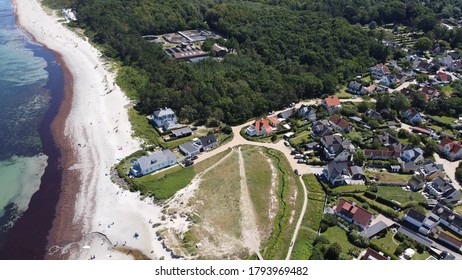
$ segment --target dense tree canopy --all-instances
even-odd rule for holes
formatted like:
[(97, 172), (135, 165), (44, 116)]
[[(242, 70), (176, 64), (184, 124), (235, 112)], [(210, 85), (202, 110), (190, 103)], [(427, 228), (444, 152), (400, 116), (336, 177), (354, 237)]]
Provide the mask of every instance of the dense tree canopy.
[[(451, 14), (460, 13), (461, 1), (455, 0), (420, 1), (388, 0), (260, 0), (256, 1), (198, 0), (65, 0), (64, 4), (76, 8), (79, 26), (84, 28), (88, 36), (103, 47), (106, 56), (120, 60), (123, 64), (118, 81), (132, 98), (140, 101), (139, 109), (147, 114), (162, 106), (170, 106), (184, 120), (223, 121), (230, 124), (236, 124), (274, 109), (283, 107), (296, 100), (317, 97), (335, 92), (339, 83), (344, 82), (365, 71), (376, 62), (384, 62), (389, 54), (388, 48), (375, 38), (375, 32), (352, 23), (368, 24), (401, 23), (419, 28), (436, 38), (442, 38), (454, 47), (462, 43), (462, 30), (438, 30), (437, 20)], [(219, 32), (227, 40), (220, 40), (221, 44), (236, 50), (236, 55), (227, 55), (223, 61), (208, 60), (197, 63), (185, 63), (168, 58), (161, 46), (145, 41), (141, 36), (198, 28), (212, 29)], [(56, 0), (45, 0), (55, 4), (60, 2)], [(205, 48), (210, 48), (211, 42), (207, 42)]]

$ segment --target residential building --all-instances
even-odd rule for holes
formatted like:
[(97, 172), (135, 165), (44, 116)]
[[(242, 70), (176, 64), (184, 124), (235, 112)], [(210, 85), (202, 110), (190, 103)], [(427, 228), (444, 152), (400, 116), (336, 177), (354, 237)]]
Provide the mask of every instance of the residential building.
[(355, 152), (355, 148), (349, 139), (345, 139), (338, 135), (328, 135), (321, 138), (321, 143), (324, 147), (323, 151), (325, 156), (327, 160), (337, 162), (344, 162), (351, 161), (353, 153)]
[(419, 92), (425, 95), (425, 99), (428, 101), (439, 98), (440, 96), (440, 92), (435, 88), (428, 85), (424, 85), (424, 87), (419, 90)]
[(379, 120), (381, 118), (381, 114), (378, 112), (372, 109), (367, 109), (365, 113), (363, 114), (364, 118), (370, 119), (373, 120)]
[(342, 116), (336, 115), (332, 115), (329, 119), (329, 123), (331, 124), (333, 128), (340, 132), (345, 134), (349, 133), (351, 129), (351, 125), (346, 121), (344, 120)]
[(422, 114), (417, 111), (416, 109), (412, 108), (410, 108), (402, 113), (403, 117), (407, 118), (407, 121), (410, 123), (420, 123), (422, 120)]
[(200, 153), (200, 147), (197, 145), (196, 145), (194, 141), (189, 141), (185, 143), (179, 145), (179, 151), (187, 157), (191, 157), (196, 155)]
[(408, 145), (402, 150), (401, 155), (401, 159), (405, 162), (421, 163), (424, 159), (423, 153), (424, 155), (424, 153), (422, 149), (418, 148), (414, 148)]
[(347, 87), (347, 89), (346, 91), (353, 94), (362, 95), (367, 94), (367, 92), (366, 87), (365, 87), (361, 84), (355, 81), (350, 81)]
[(408, 185), (411, 190), (415, 192), (420, 190), (421, 189), (425, 186), (425, 181), (419, 176), (415, 176), (415, 175), (408, 181)]
[(374, 77), (378, 79), (385, 75), (389, 75), (391, 73), (388, 67), (385, 65), (381, 63), (370, 68), (371, 74)]
[(281, 121), (277, 118), (274, 116), (269, 116), (268, 118), (269, 124), (273, 127), (277, 128), (281, 123)]
[(460, 200), (461, 194), (458, 190), (455, 189), (453, 185), (446, 180), (441, 177), (437, 177), (426, 184), (424, 191), (430, 195), (434, 197), (440, 202), (447, 204), (454, 204)]
[(192, 130), (188, 127), (183, 127), (185, 128), (176, 129), (172, 130), (172, 136), (176, 138), (180, 138), (187, 137), (192, 135)]
[(373, 214), (372, 213), (350, 201), (343, 198), (340, 198), (335, 210), (336, 215), (344, 219), (349, 222), (357, 225), (363, 230), (367, 228), (370, 224), (373, 218)]
[(322, 106), (327, 109), (328, 113), (331, 115), (338, 111), (342, 108), (342, 106), (338, 97), (336, 96), (332, 96), (325, 98), (322, 102)]
[(173, 152), (169, 150), (161, 150), (163, 151), (158, 151), (146, 156), (141, 157), (134, 162), (134, 166), (131, 168), (130, 173), (133, 176), (140, 177), (158, 170), (175, 164), (177, 163), (177, 159)]
[(426, 161), (421, 167), (419, 171), (420, 175), (427, 181), (431, 181), (437, 177), (444, 177), (445, 175), (444, 171), (444, 167), (442, 164), (438, 164), (432, 161)]
[(391, 158), (396, 158), (400, 156), (400, 153), (392, 150), (376, 150), (366, 149), (363, 151), (366, 158), (366, 159), (371, 160), (387, 160)]
[(354, 165), (350, 165), (346, 162), (335, 163), (337, 162), (332, 162), (325, 166), (322, 174), (324, 178), (332, 187), (350, 184), (352, 180), (365, 180), (365, 175), (363, 170), (361, 167)]
[(225, 47), (223, 47), (215, 43), (212, 47), (212, 50), (216, 53), (214, 54), (218, 57), (223, 57), (228, 53), (228, 49)]
[(433, 227), (435, 227), (441, 224), (447, 227), (455, 233), (460, 236), (462, 236), (462, 216), (452, 211), (448, 207), (441, 205), (443, 204), (439, 204), (433, 208), (428, 218), (434, 220)]
[(418, 228), (422, 227), (423, 224), (427, 217), (423, 214), (411, 208), (410, 208), (406, 214), (403, 218), (403, 220), (410, 223)]
[(178, 125), (177, 119), (175, 114), (172, 109), (165, 107), (167, 108), (160, 109), (154, 112), (152, 116), (152, 120), (154, 123), (156, 127), (164, 129), (166, 131), (170, 130), (177, 127)]
[(451, 140), (450, 138), (446, 137), (441, 140), (441, 143), (437, 146), (439, 147), (439, 151), (451, 160), (456, 160), (462, 158), (462, 145), (459, 141)]
[(452, 81), (452, 76), (443, 72), (438, 72), (435, 76), (436, 81), (440, 82), (442, 84), (450, 84)]
[(269, 124), (268, 121), (262, 118), (258, 120), (254, 123), (255, 124), (249, 126), (246, 131), (246, 135), (247, 134), (250, 136), (267, 136), (272, 134), (273, 130)]
[(199, 139), (201, 148), (203, 151), (207, 151), (213, 148), (218, 145), (217, 139), (216, 138), (214, 134), (209, 134), (205, 136), (200, 138)]
[(299, 118), (304, 118), (310, 122), (312, 122), (316, 121), (316, 113), (315, 109), (310, 106), (307, 106), (303, 105), (299, 108), (298, 113)]
[(315, 122), (314, 121), (312, 128), (312, 135), (314, 138), (319, 137), (323, 137), (328, 135), (332, 135), (332, 129), (331, 129), (328, 121), (326, 120), (319, 120)]
[(378, 252), (372, 249), (373, 248), (368, 248), (365, 254), (364, 255), (361, 259), (362, 260), (389, 260), (389, 258), (385, 257), (383, 253), (382, 252)]
[(294, 112), (294, 109), (289, 109), (287, 110), (286, 110), (282, 112), (281, 112), (276, 116), (282, 121), (288, 120), (293, 114)]
[(451, 66), (454, 61), (452, 57), (449, 55), (443, 57), (438, 59), (439, 64), (442, 66), (447, 67)]

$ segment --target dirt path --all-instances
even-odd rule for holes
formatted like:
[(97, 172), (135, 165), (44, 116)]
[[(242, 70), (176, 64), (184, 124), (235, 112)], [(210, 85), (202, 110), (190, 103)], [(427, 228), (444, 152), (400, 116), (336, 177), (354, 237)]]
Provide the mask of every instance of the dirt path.
[(242, 227), (242, 234), (244, 245), (252, 251), (256, 253), (260, 260), (264, 260), (259, 251), (261, 241), (260, 240), (260, 235), (258, 231), (257, 224), (255, 209), (251, 200), (248, 188), (247, 181), (244, 159), (242, 153), (240, 146), (238, 150), (239, 158), (239, 166), (241, 191), (240, 204), (241, 215), (242, 217), (241, 223)]
[(298, 235), (299, 230), (307, 208), (307, 200), (308, 202), (307, 193), (307, 189), (305, 184), (301, 176), (299, 176), (299, 179), (303, 187), (303, 193), (304, 197), (303, 206), (298, 220), (292, 237), (291, 242), (288, 253), (287, 252), (286, 260), (290, 260), (293, 248), (293, 244), (294, 245)]

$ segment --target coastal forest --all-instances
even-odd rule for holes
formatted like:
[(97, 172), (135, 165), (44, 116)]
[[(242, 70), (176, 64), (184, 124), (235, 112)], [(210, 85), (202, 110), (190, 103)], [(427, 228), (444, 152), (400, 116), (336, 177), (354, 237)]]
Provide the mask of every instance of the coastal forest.
[[(105, 55), (123, 63), (119, 73), (118, 82), (132, 99), (139, 101), (137, 108), (144, 114), (150, 114), (158, 107), (170, 106), (184, 121), (223, 122), (233, 125), (284, 107), (297, 100), (318, 97), (336, 92), (339, 84), (344, 83), (359, 74), (365, 73), (370, 66), (384, 61), (395, 53), (381, 42), (380, 33), (375, 30), (377, 25), (402, 24), (435, 40), (445, 40), (455, 48), (462, 43), (462, 31), (458, 29), (448, 30), (441, 27), (440, 20), (462, 14), (462, 0), (428, 0), (424, 1), (392, 0), (266, 0), (245, 1), (211, 0), (46, 0), (47, 4), (56, 7), (75, 8), (78, 21), (72, 24), (84, 29), (86, 33), (93, 41), (101, 46)], [(218, 43), (234, 50), (236, 55), (227, 55), (222, 61), (206, 60), (195, 63), (187, 63), (169, 58), (160, 45), (145, 41), (142, 35), (155, 35), (182, 30), (198, 28), (214, 30), (227, 40), (219, 39)]]

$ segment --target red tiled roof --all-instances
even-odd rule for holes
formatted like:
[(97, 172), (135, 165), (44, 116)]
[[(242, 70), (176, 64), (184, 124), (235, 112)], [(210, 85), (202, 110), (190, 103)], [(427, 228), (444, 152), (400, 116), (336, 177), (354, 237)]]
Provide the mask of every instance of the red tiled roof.
[(450, 243), (459, 248), (461, 248), (462, 246), (462, 241), (447, 234), (443, 232), (439, 232), (439, 238), (445, 240), (445, 241)]
[(412, 131), (413, 130), (423, 133), (428, 134), (430, 135), (432, 132), (430, 130), (418, 127), (412, 127)]
[(441, 72), (438, 72), (435, 76), (435, 78), (440, 80), (441, 81), (448, 81), (450, 80), (450, 76), (445, 73)]
[(338, 97), (336, 96), (330, 96), (332, 97), (328, 97), (324, 99), (325, 102), (327, 106), (331, 107), (340, 105), (340, 101)]
[(275, 125), (279, 125), (281, 123), (276, 117), (272, 116), (268, 117), (268, 120)]
[(346, 129), (350, 124), (341, 117), (342, 116), (336, 115), (334, 115), (330, 117), (329, 121), (330, 121), (338, 126), (343, 129)]
[[(368, 248), (365, 254), (362, 259), (363, 260), (368, 260), (372, 259), (379, 260), (388, 260), (387, 258), (376, 251), (370, 248)], [(370, 257), (372, 258), (369, 258)]]
[(451, 151), (450, 152), (455, 155), (456, 154), (462, 149), (462, 145), (458, 142), (454, 142), (453, 145), (453, 147)]
[(351, 213), (352, 215), (352, 220), (361, 225), (364, 227), (367, 227), (369, 222), (372, 217), (372, 213), (359, 206), (358, 206), (350, 201), (340, 198), (338, 205), (337, 203), (336, 213), (344, 212)]
[(447, 137), (446, 137), (442, 139), (440, 145), (443, 146), (444, 146), (452, 142), (452, 140)]
[(395, 157), (399, 157), (400, 153), (393, 150), (375, 150), (365, 149), (364, 152), (366, 158), (375, 157), (386, 157), (390, 158)]

